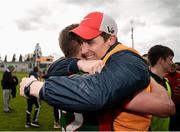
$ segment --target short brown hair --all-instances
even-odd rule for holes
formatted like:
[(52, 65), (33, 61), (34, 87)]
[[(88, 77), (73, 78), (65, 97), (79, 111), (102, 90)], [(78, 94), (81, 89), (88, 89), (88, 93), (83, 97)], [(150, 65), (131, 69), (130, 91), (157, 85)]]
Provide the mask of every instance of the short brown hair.
[(166, 60), (168, 56), (174, 56), (174, 54), (173, 50), (168, 47), (161, 45), (156, 45), (152, 47), (151, 47), (149, 51), (148, 52), (148, 59), (150, 63), (151, 66), (154, 66), (157, 62), (159, 59), (160, 58), (164, 58), (162, 59)]
[(80, 44), (81, 42), (73, 36), (69, 34), (69, 31), (77, 27), (80, 24), (73, 24), (71, 25), (70, 25), (66, 27), (60, 32), (59, 37), (59, 45), (61, 49), (65, 56), (66, 57), (75, 57), (78, 53), (80, 49)]

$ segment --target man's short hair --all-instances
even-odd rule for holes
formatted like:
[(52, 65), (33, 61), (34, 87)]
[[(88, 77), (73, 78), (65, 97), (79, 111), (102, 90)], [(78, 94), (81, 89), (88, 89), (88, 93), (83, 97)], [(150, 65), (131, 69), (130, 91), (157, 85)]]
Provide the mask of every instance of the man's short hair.
[(33, 69), (34, 72), (38, 72), (39, 70), (39, 69), (36, 65)]
[(166, 57), (173, 56), (174, 56), (174, 52), (168, 47), (161, 45), (156, 45), (152, 47), (151, 47), (149, 51), (148, 52), (148, 61), (149, 61), (151, 66), (154, 66), (157, 62), (159, 59), (160, 58), (161, 58), (165, 60), (168, 58)]
[(82, 43), (80, 39), (76, 38), (76, 36), (71, 35), (70, 36), (69, 31), (77, 27), (80, 24), (74, 24), (70, 25), (66, 27), (60, 32), (59, 37), (59, 45), (61, 49), (65, 56), (66, 57), (73, 57), (77, 55), (80, 49), (80, 44)]

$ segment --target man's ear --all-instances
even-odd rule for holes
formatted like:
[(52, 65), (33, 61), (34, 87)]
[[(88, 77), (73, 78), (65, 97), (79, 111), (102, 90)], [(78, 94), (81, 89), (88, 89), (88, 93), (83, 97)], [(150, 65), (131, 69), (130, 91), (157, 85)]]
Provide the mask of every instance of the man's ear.
[(111, 47), (114, 43), (115, 44), (117, 37), (115, 35), (111, 35), (113, 36), (110, 36), (109, 40), (108, 38), (109, 44)]
[(157, 63), (161, 64), (164, 63), (165, 60), (161, 57), (160, 57), (157, 62)]

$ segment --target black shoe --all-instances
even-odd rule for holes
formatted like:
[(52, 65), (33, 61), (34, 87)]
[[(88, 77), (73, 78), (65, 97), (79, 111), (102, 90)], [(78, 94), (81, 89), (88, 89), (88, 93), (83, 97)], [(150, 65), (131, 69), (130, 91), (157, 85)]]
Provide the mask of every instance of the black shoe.
[(25, 124), (26, 129), (27, 128), (31, 127), (31, 123), (29, 122)]
[(14, 109), (13, 109), (9, 107), (8, 107), (10, 111), (14, 111)]
[(13, 111), (10, 110), (8, 110), (3, 112), (7, 113), (11, 113)]
[(8, 106), (9, 110), (13, 110), (10, 106), (9, 108)]
[(33, 122), (32, 121), (31, 126), (36, 127), (40, 127), (40, 124), (37, 122)]

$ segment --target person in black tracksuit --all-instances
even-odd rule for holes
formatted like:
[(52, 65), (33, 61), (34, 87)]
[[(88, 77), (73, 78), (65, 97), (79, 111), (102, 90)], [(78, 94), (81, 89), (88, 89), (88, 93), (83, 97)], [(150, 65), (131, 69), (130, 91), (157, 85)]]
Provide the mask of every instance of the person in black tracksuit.
[(3, 108), (5, 113), (7, 113), (11, 112), (12, 108), (10, 108), (9, 103), (10, 103), (11, 95), (11, 91), (14, 83), (13, 82), (12, 72), (14, 71), (15, 67), (11, 65), (10, 66), (9, 65), (5, 71), (4, 71), (1, 82), (3, 95)]
[[(55, 118), (53, 128), (60, 128), (59, 122), (60, 116), (60, 111), (57, 107), (53, 107), (53, 110), (54, 120)], [(49, 78), (48, 74), (46, 73), (49, 71), (44, 70), (42, 73), (41, 78), (45, 80)]]
[[(39, 127), (40, 126), (38, 122), (38, 118), (40, 111), (40, 100), (38, 98), (34, 97), (31, 97), (27, 99), (27, 103), (26, 118), (26, 122), (25, 127), (27, 128), (31, 126), (35, 127)], [(37, 79), (39, 79), (39, 73), (38, 75), (39, 70), (38, 67), (34, 67), (33, 71), (31, 72), (30, 72), (29, 76), (33, 76)], [(31, 122), (31, 114), (33, 106), (34, 103), (35, 107), (34, 115), (32, 123)]]

